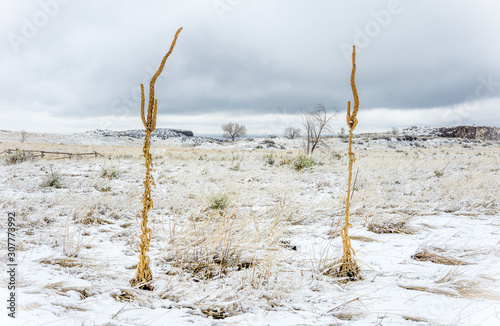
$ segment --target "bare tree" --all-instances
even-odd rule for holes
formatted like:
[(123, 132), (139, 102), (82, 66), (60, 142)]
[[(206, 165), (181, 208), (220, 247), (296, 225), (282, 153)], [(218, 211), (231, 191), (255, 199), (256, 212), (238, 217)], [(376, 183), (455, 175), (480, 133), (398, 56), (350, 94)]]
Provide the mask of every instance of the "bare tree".
[(300, 136), (301, 130), (297, 128), (291, 127), (289, 127), (284, 130), (284, 134), (285, 138), (290, 139), (294, 139)]
[(306, 138), (304, 146), (305, 148), (306, 154), (312, 154), (317, 147), (323, 142), (322, 135), (329, 130), (329, 124), (332, 119), (337, 115), (335, 114), (328, 116), (325, 107), (322, 105), (318, 105), (316, 109), (306, 112), (302, 113), (303, 125), (306, 131)]
[(339, 137), (342, 138), (345, 136), (345, 128), (343, 127), (341, 127), (339, 133)]
[(392, 133), (395, 137), (396, 136), (399, 134), (399, 131), (397, 127), (393, 127), (392, 129)]
[(27, 131), (23, 130), (22, 130), (20, 134), (21, 135), (20, 140), (21, 143), (24, 143), (28, 137), (28, 135), (29, 135)]
[(247, 131), (246, 127), (237, 123), (230, 122), (226, 124), (223, 124), (221, 128), (224, 132), (223, 137), (226, 138), (231, 138), (232, 141), (236, 140), (235, 139), (246, 135)]

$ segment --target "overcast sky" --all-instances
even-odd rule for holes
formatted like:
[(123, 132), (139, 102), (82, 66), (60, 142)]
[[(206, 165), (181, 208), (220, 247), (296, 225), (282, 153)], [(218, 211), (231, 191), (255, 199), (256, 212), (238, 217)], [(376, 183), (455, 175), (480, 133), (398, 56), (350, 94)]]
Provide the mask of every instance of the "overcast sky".
[(500, 125), (500, 2), (496, 0), (460, 0), (446, 1), (376, 0), (354, 1), (314, 0), (258, 0), (110, 1), (47, 0), (33, 1), (0, 0), (0, 129), (72, 133), (101, 128), (118, 130), (143, 128), (140, 116), (140, 82), (146, 86), (168, 49), (177, 29), (184, 28), (155, 88), (158, 101), (158, 127), (188, 129), (197, 134), (220, 134), (220, 124), (231, 121), (246, 124), (249, 134), (281, 134), (287, 126), (300, 126), (300, 112), (324, 105), (330, 113), (338, 112), (335, 128), (343, 127), (347, 100), (353, 99), (350, 87), (351, 45), (357, 45), (357, 84), (360, 100), (358, 132), (402, 128), (410, 126)]

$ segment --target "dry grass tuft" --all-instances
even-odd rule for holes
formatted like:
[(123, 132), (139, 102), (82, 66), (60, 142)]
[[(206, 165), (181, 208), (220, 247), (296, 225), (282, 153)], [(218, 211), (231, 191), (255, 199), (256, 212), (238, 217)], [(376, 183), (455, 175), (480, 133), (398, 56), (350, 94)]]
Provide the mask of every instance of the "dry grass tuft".
[(21, 163), (27, 161), (33, 161), (33, 155), (32, 153), (19, 150), (15, 150), (17, 151), (10, 152), (6, 154), (4, 160), (4, 164), (8, 165), (12, 165)]
[(485, 287), (484, 285), (490, 280), (483, 276), (477, 276), (472, 279), (473, 280), (464, 278), (464, 273), (457, 268), (451, 270), (442, 277), (436, 281), (437, 284), (441, 284), (446, 285), (455, 290), (463, 297), (470, 299), (482, 297), (486, 299), (499, 300), (500, 298), (497, 294), (490, 290), (491, 287)]
[(77, 223), (85, 225), (96, 225), (113, 224), (113, 222), (99, 217), (92, 216), (89, 216), (81, 218), (75, 221)]
[(190, 225), (181, 233), (176, 233), (175, 238), (171, 239), (171, 249), (163, 260), (179, 271), (186, 271), (193, 274), (198, 279), (205, 280), (223, 276), (232, 271), (245, 269), (253, 266), (254, 261), (243, 258), (242, 253), (247, 252), (252, 246), (248, 241), (252, 234), (251, 220), (238, 214), (234, 209), (231, 210), (211, 210), (199, 212), (197, 217), (193, 217)]
[(80, 297), (83, 300), (93, 295), (89, 292), (88, 293), (88, 289), (84, 288), (77, 288), (69, 287), (65, 287), (60, 289), (59, 288), (59, 292), (66, 293), (69, 291), (74, 291), (78, 293), (79, 293)]
[(211, 307), (203, 308), (201, 309), (202, 313), (208, 317), (212, 317), (214, 319), (224, 319), (232, 316), (235, 314), (229, 312), (223, 307), (217, 306), (219, 307)]
[(418, 291), (436, 294), (449, 296), (452, 297), (457, 297), (457, 293), (454, 291), (449, 289), (443, 288), (439, 288), (428, 286), (408, 286), (400, 285), (400, 287), (409, 290)]
[(180, 230), (170, 233), (169, 243), (163, 261), (171, 267), (167, 274), (176, 274), (184, 272), (191, 274), (195, 282), (211, 279), (225, 277), (231, 273), (251, 269), (255, 271), (265, 269), (266, 259), (275, 251), (284, 251), (283, 244), (279, 242), (282, 230), (281, 223), (285, 217), (284, 211), (285, 201), (280, 201), (267, 214), (256, 216), (251, 213), (244, 212), (245, 208), (235, 204), (240, 201), (235, 199), (234, 204), (224, 210), (206, 210), (202, 206), (194, 209), (192, 216), (179, 226)]
[(73, 219), (76, 223), (86, 225), (98, 225), (113, 224), (115, 223), (102, 217), (105, 213), (105, 209), (108, 209), (104, 207), (92, 206), (94, 207), (83, 208), (79, 211), (75, 212), (73, 215)]
[(364, 280), (360, 269), (356, 262), (349, 256), (346, 260), (344, 257), (339, 261), (333, 264), (327, 266), (323, 268), (322, 273), (324, 275), (336, 278), (341, 283), (345, 283), (355, 281)]
[(488, 279), (482, 276), (466, 277), (464, 275), (464, 271), (460, 271), (458, 267), (449, 271), (443, 276), (438, 279), (433, 285), (425, 286), (399, 285), (404, 289), (424, 292), (448, 296), (451, 297), (463, 297), (468, 299), (481, 298), (496, 300), (500, 299), (498, 295), (491, 290), (492, 287), (486, 286)]
[(426, 319), (417, 317), (403, 316), (402, 315), (403, 319), (404, 319), (409, 321), (423, 323), (428, 323), (429, 325), (429, 321)]
[(43, 288), (46, 289), (51, 289), (55, 290), (60, 289), (62, 284), (64, 284), (64, 282), (62, 281), (54, 283), (52, 283), (44, 286)]
[(255, 263), (251, 261), (242, 260), (239, 254), (235, 251), (221, 253), (221, 252), (208, 253), (198, 251), (183, 259), (181, 258), (174, 258), (165, 261), (172, 261), (172, 266), (180, 270), (189, 272), (194, 275), (196, 281), (202, 280), (206, 280), (224, 276), (231, 271), (239, 271), (245, 269), (251, 268)]
[(351, 240), (355, 240), (365, 242), (382, 242), (379, 240), (367, 237), (361, 236), (350, 236)]
[(365, 317), (365, 314), (358, 312), (336, 312), (338, 313), (333, 313), (332, 316), (338, 319), (346, 321), (354, 321), (361, 318)]
[(116, 301), (121, 302), (131, 302), (136, 301), (140, 298), (138, 296), (133, 290), (129, 289), (120, 289), (119, 291), (111, 293), (111, 297), (113, 297)]
[(43, 259), (39, 261), (41, 264), (58, 265), (65, 268), (81, 267), (88, 266), (89, 264), (80, 260), (78, 260), (74, 258), (56, 258), (52, 259)]
[(409, 217), (401, 219), (395, 220), (371, 221), (368, 225), (367, 230), (379, 234), (390, 234), (394, 233), (399, 234), (414, 234), (418, 231), (416, 229), (408, 225)]
[[(495, 299), (493, 294), (485, 291), (481, 289), (479, 280), (458, 280), (451, 283), (451, 286), (462, 296), (469, 299), (477, 298), (482, 297), (486, 297), (489, 299)], [(497, 301), (499, 296), (496, 296)]]
[(88, 309), (77, 306), (71, 305), (62, 304), (58, 303), (53, 303), (53, 305), (62, 307), (68, 310), (76, 310), (82, 312), (88, 311)]
[(45, 286), (42, 288), (53, 290), (59, 293), (65, 294), (70, 291), (73, 291), (79, 293), (81, 299), (85, 299), (93, 295), (88, 291), (88, 289), (81, 287), (63, 287), (61, 286), (65, 283), (62, 281), (60, 282), (52, 283)]
[(450, 265), (468, 265), (468, 263), (452, 257), (447, 257), (445, 256), (432, 251), (429, 249), (425, 249), (419, 252), (418, 252), (411, 256), (411, 258), (420, 261), (429, 261), (437, 264)]

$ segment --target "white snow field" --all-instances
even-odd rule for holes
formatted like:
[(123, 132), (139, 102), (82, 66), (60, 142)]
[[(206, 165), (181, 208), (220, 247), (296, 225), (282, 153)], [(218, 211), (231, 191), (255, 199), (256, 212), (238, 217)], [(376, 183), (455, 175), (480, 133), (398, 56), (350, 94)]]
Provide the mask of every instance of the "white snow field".
[[(470, 142), (440, 138), (407, 142), (357, 137), (353, 146), (357, 159), (353, 170), (357, 174), (351, 209), (351, 235), (356, 260), (363, 272), (364, 280), (347, 283), (322, 273), (340, 258), (347, 183), (347, 142), (338, 138), (331, 139), (330, 148), (314, 152), (315, 165), (297, 172), (292, 162), (299, 155), (301, 140), (273, 139), (276, 147), (261, 144), (265, 139), (244, 140), (233, 143), (191, 142), (177, 138), (152, 141), (155, 184), (152, 194), (154, 206), (149, 215), (152, 236), (150, 254), (155, 290), (147, 291), (131, 288), (129, 281), (135, 274), (140, 227), (136, 216), (141, 207), (145, 167), (141, 139), (106, 137), (90, 133), (71, 135), (31, 135), (23, 144), (16, 133), (0, 132), (0, 151), (18, 148), (23, 149), (71, 152), (99, 152), (107, 157), (70, 158), (52, 154), (15, 164), (4, 164), (5, 153), (0, 155), (0, 198), (2, 226), (0, 295), (2, 299), (0, 325), (387, 325), (500, 325), (500, 144), (496, 142)], [(17, 261), (17, 309), (15, 321), (7, 316), (8, 279), (7, 268), (7, 212), (16, 213)]]

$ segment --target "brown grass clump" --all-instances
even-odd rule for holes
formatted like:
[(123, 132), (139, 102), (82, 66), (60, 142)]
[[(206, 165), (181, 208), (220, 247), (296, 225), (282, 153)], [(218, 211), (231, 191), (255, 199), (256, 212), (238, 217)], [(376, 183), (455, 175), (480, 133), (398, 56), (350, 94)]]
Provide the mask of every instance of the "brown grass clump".
[(411, 256), (411, 258), (420, 261), (429, 261), (437, 264), (452, 265), (468, 265), (468, 263), (452, 257), (447, 257), (443, 255), (433, 252), (429, 249), (425, 249), (423, 250), (418, 252)]
[(458, 267), (449, 271), (443, 276), (436, 280), (434, 284), (427, 286), (400, 286), (405, 289), (432, 293), (454, 297), (463, 297), (468, 299), (483, 298), (493, 300), (499, 300), (499, 296), (493, 291), (491, 286), (487, 286), (492, 280), (482, 275), (470, 276), (464, 276), (464, 271), (458, 269)]
[(233, 315), (233, 314), (229, 312), (223, 307), (207, 307), (201, 309), (202, 313), (208, 317), (212, 317), (214, 319), (224, 319)]
[[(241, 277), (248, 278), (245, 284), (257, 289), (261, 283), (268, 282), (270, 277), (277, 275), (270, 272), (271, 267), (275, 267), (275, 260), (278, 252), (283, 260), (287, 254), (283, 246), (287, 245), (287, 241), (282, 241), (283, 235), (283, 222), (288, 217), (286, 209), (286, 200), (282, 199), (272, 208), (267, 212), (259, 214), (245, 212), (245, 207), (240, 206), (241, 198), (235, 198), (233, 205), (223, 210), (206, 209), (201, 199), (199, 206), (194, 209), (178, 231), (171, 232), (163, 261), (169, 275), (181, 275), (189, 277), (193, 282), (203, 282), (235, 275), (246, 275)], [(292, 252), (293, 246), (289, 245)]]
[(406, 316), (403, 316), (402, 315), (403, 319), (414, 322), (424, 323), (428, 323), (430, 322), (426, 319), (417, 317)]
[(113, 222), (99, 217), (96, 217), (92, 215), (87, 215), (89, 216), (83, 217), (81, 218), (76, 220), (76, 223), (79, 223), (85, 225), (93, 225), (97, 224), (101, 225), (108, 224), (113, 224)]
[(77, 292), (82, 300), (92, 296), (92, 293), (89, 292), (90, 290), (86, 288), (80, 287), (63, 287), (61, 286), (65, 283), (61, 281), (61, 282), (52, 283), (44, 286), (43, 288), (53, 290), (61, 294), (65, 294), (70, 291), (72, 291)]
[(442, 295), (444, 295), (452, 297), (457, 297), (456, 292), (452, 290), (448, 289), (439, 288), (428, 286), (406, 286), (400, 285), (400, 287), (409, 290), (424, 292)]
[(189, 272), (193, 274), (195, 280), (206, 280), (224, 276), (231, 271), (237, 271), (250, 268), (254, 265), (254, 262), (242, 260), (238, 252), (233, 250), (229, 252), (215, 252), (211, 253), (199, 251), (200, 252), (193, 252), (191, 256), (179, 259), (172, 264), (172, 266), (181, 270)]
[(154, 87), (156, 80), (163, 70), (166, 60), (172, 52), (176, 43), (177, 38), (182, 28), (181, 26), (177, 31), (172, 42), (170, 49), (164, 57), (159, 68), (152, 78), (150, 83), (148, 109), (146, 117), (144, 108), (145, 102), (144, 87), (141, 83), (141, 116), (146, 132), (143, 148), (143, 152), (145, 159), (146, 175), (144, 183), (144, 192), (142, 201), (143, 207), (141, 214), (142, 217), (140, 243), (138, 246), (139, 256), (139, 261), (135, 278), (130, 280), (130, 285), (146, 290), (153, 290), (152, 283), (152, 273), (149, 267), (150, 258), (146, 255), (148, 254), (152, 230), (147, 227), (149, 210), (153, 207), (153, 201), (151, 197), (151, 186), (155, 186), (154, 180), (151, 174), (153, 169), (152, 156), (150, 153), (150, 135), (156, 129), (157, 106), (157, 100), (154, 96)]
[(498, 300), (498, 296), (493, 293), (482, 286), (482, 283), (488, 281), (482, 276), (476, 276), (473, 280), (464, 278), (462, 272), (457, 268), (451, 270), (442, 277), (436, 281), (437, 284), (441, 284), (446, 285), (454, 289), (462, 296), (470, 299), (474, 298), (483, 297), (487, 299)]
[(62, 307), (68, 310), (74, 310), (82, 312), (88, 311), (90, 309), (83, 308), (78, 306), (63, 304), (57, 303), (53, 303), (53, 305)]
[(185, 271), (193, 275), (194, 280), (206, 280), (224, 276), (231, 271), (237, 271), (249, 268), (255, 264), (254, 260), (244, 258), (253, 249), (247, 241), (254, 236), (250, 219), (238, 215), (236, 211), (232, 210), (217, 211), (209, 210), (194, 218), (192, 227), (183, 231), (181, 236), (177, 236), (171, 240), (171, 250), (165, 258), (165, 262), (172, 262), (173, 272)]
[(379, 234), (389, 234), (393, 233), (400, 234), (415, 234), (417, 230), (407, 225), (409, 218), (403, 218), (405, 219), (393, 220), (375, 221), (371, 221), (368, 225), (367, 230)]
[(53, 259), (45, 259), (38, 261), (42, 264), (58, 265), (65, 268), (82, 267), (88, 265), (88, 264), (80, 260), (78, 260), (74, 258), (57, 258)]
[(92, 294), (87, 290), (89, 289), (83, 288), (66, 287), (59, 290), (61, 291), (59, 292), (66, 293), (70, 291), (74, 291), (77, 292), (82, 300), (92, 296)]
[(4, 159), (4, 164), (9, 165), (18, 164), (27, 161), (33, 161), (33, 154), (29, 152), (18, 150), (10, 152), (7, 152)]
[(338, 319), (345, 321), (354, 321), (361, 318), (365, 317), (365, 314), (358, 312), (336, 312), (338, 313), (333, 313), (332, 316)]
[(372, 238), (361, 236), (350, 236), (351, 240), (355, 240), (365, 242), (380, 242), (380, 240), (377, 240)]
[(133, 292), (129, 290), (123, 289), (121, 289), (120, 293), (112, 293), (111, 295), (116, 301), (121, 302), (131, 302), (137, 299), (137, 295)]

